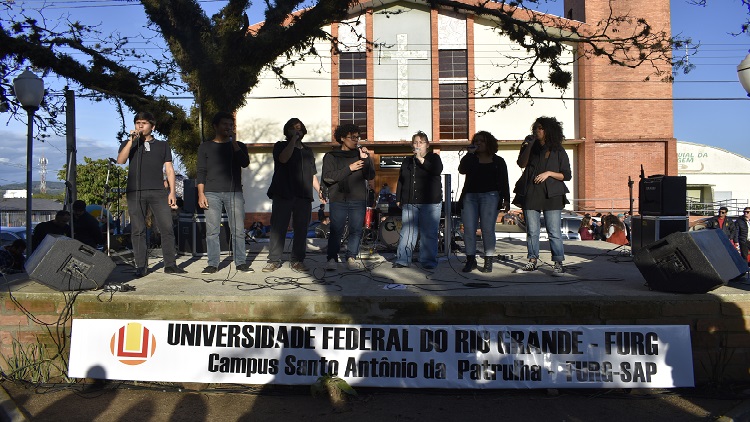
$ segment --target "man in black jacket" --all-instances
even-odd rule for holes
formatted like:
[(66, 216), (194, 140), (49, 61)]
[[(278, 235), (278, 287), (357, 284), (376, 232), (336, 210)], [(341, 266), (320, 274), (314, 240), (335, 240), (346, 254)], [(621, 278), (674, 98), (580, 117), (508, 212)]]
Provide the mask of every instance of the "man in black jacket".
[(705, 225), (706, 229), (719, 229), (723, 231), (729, 239), (733, 239), (734, 234), (735, 224), (728, 216), (728, 208), (723, 206), (719, 208), (719, 214), (706, 221)]
[(750, 207), (745, 207), (743, 211), (743, 215), (736, 220), (735, 225), (734, 239), (735, 243), (739, 245), (741, 255), (747, 262), (748, 255), (748, 251), (750, 243), (748, 226), (750, 225)]
[(70, 237), (71, 233), (69, 224), (71, 217), (69, 212), (65, 210), (57, 211), (55, 218), (52, 220), (40, 223), (34, 228), (32, 239), (32, 251), (35, 250), (48, 234), (58, 235), (62, 235)]
[(268, 261), (262, 272), (272, 272), (281, 267), (281, 260), (288, 226), (291, 220), (294, 233), (289, 267), (298, 272), (306, 272), (310, 270), (304, 265), (307, 243), (307, 230), (310, 222), (313, 198), (312, 190), (317, 190), (321, 205), (321, 213), (323, 209), (325, 201), (317, 179), (314, 152), (301, 141), (307, 133), (306, 127), (298, 118), (291, 118), (283, 127), (285, 140), (276, 143), (273, 150), (274, 170), (272, 181), (267, 194), (272, 201), (271, 226)]

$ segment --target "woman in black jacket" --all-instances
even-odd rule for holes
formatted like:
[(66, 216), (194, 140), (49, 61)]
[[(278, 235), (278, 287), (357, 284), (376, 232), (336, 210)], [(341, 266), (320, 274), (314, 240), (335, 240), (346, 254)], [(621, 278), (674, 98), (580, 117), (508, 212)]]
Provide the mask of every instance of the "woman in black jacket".
[(532, 126), (533, 135), (528, 136), (522, 145), (517, 163), (524, 170), (514, 189), (515, 196), (513, 203), (523, 209), (526, 225), (528, 262), (524, 267), (516, 269), (517, 274), (536, 271), (539, 254), (539, 241), (541, 218), (543, 214), (552, 254), (553, 268), (553, 275), (560, 275), (564, 273), (564, 253), (561, 229), (561, 211), (568, 202), (565, 194), (569, 191), (564, 182), (571, 179), (571, 170), (569, 158), (562, 145), (564, 139), (562, 124), (552, 117), (539, 117)]
[(439, 155), (432, 152), (428, 152), (429, 142), (427, 135), (419, 130), (412, 138), (413, 156), (404, 160), (401, 165), (396, 195), (397, 199), (397, 205), (402, 208), (402, 225), (394, 268), (408, 267), (412, 260), (412, 255), (418, 234), (420, 239), (419, 246), (419, 261), (424, 269), (433, 269), (437, 266), (438, 236), (442, 197), (442, 186), (440, 176), (443, 169), (443, 165)]

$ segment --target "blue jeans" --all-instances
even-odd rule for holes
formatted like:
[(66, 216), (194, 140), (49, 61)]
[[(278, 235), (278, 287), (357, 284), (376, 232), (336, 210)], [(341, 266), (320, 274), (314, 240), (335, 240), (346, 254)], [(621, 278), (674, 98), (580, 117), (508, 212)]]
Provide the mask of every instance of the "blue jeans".
[(361, 240), (366, 209), (366, 205), (365, 201), (350, 201), (346, 202), (333, 202), (329, 203), (330, 209), (330, 233), (328, 241), (327, 260), (334, 259), (337, 261), (344, 227), (347, 223), (348, 218), (348, 230), (349, 234), (347, 246), (346, 258), (357, 256)]
[(539, 259), (539, 254), (540, 218), (542, 213), (544, 215), (545, 225), (549, 239), (553, 262), (564, 262), (564, 250), (561, 232), (561, 210), (544, 210), (540, 212), (539, 210), (524, 210), (524, 216), (526, 224), (527, 244), (527, 259)]
[(464, 231), (465, 251), (466, 255), (476, 255), (476, 230), (479, 225), (481, 229), (485, 257), (490, 257), (496, 254), (495, 247), (496, 249), (495, 225), (497, 220), (499, 195), (497, 191), (480, 193), (466, 193), (462, 213), (462, 218), (464, 226)]
[(245, 215), (244, 202), (244, 198), (242, 192), (204, 192), (210, 208), (204, 211), (206, 219), (206, 239), (208, 259), (208, 265), (218, 267), (220, 260), (220, 238), (219, 240), (222, 212), (222, 207), (226, 210), (228, 217), (231, 236), (231, 245), (234, 257), (234, 262), (236, 266), (241, 265), (246, 263), (246, 253), (244, 229), (244, 219)]
[(438, 238), (440, 214), (441, 214), (441, 204), (436, 204), (404, 204), (402, 208), (402, 227), (397, 252), (397, 258), (395, 263), (406, 266), (410, 265), (412, 259), (412, 255), (417, 238), (419, 235), (419, 260), (421, 265), (437, 267)]

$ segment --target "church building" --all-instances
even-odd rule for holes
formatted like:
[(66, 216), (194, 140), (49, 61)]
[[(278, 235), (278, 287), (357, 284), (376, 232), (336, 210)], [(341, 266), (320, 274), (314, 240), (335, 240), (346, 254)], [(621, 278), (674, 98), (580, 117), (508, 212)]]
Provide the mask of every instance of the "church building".
[[(248, 95), (246, 105), (237, 112), (238, 140), (247, 143), (252, 162), (243, 174), (247, 221), (268, 221), (272, 204), (266, 195), (273, 170), (272, 145), (283, 138), (282, 125), (293, 116), (303, 121), (309, 131), (304, 141), (315, 150), (319, 174), (323, 155), (334, 147), (333, 131), (340, 122), (359, 125), (363, 144), (372, 151), (376, 165), (375, 192), (385, 183), (395, 188), (402, 157), (411, 155), (411, 136), (419, 130), (428, 134), (432, 150), (440, 154), (446, 173), (451, 175), (451, 197), (457, 200), (463, 181), (456, 169), (474, 132), (488, 130), (500, 141), (498, 154), (507, 161), (511, 188), (523, 171), (515, 164), (519, 148), (537, 116), (551, 116), (563, 123), (566, 149), (571, 159), (573, 178), (568, 183), (570, 210), (625, 210), (629, 208), (629, 178), (635, 182), (634, 195), (638, 194), (637, 185), (642, 166), (646, 174), (677, 175), (676, 141), (673, 136), (672, 84), (653, 77), (655, 66), (668, 74), (671, 70), (663, 63), (649, 63), (633, 68), (608, 64), (610, 59), (587, 54), (588, 48), (574, 42), (567, 43), (561, 59), (574, 78), (564, 93), (548, 83), (532, 88), (531, 97), (497, 109), (508, 89), (497, 81), (524, 71), (535, 58), (498, 30), (498, 18), (433, 7), (421, 1), (384, 1), (359, 3), (351, 8), (349, 20), (324, 28), (338, 40), (335, 50), (328, 41), (319, 41), (315, 47), (320, 56), (308, 57), (285, 69), (284, 75), (296, 83), (294, 88), (284, 88), (270, 71), (261, 76), (261, 82)], [(562, 32), (554, 23), (579, 26), (579, 32), (595, 31), (599, 22), (611, 14), (644, 18), (655, 32), (670, 32), (669, 0), (565, 0), (565, 17), (538, 15), (534, 18), (551, 25), (544, 30)], [(533, 72), (546, 78), (549, 68), (538, 63)]]

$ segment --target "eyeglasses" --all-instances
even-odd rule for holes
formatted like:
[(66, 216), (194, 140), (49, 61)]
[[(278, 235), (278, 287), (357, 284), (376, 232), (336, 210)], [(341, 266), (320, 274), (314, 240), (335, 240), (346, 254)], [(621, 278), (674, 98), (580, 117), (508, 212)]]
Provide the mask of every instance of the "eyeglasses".
[(721, 211), (718, 213), (722, 214), (726, 214), (728, 212), (724, 211)]
[(412, 144), (417, 145), (424, 145), (429, 144), (429, 142), (421, 140), (415, 140), (417, 141), (413, 141)]
[(354, 140), (358, 140), (360, 139), (360, 135), (356, 134), (358, 135), (348, 135), (344, 138)]
[(743, 213), (750, 213), (750, 210), (744, 210)]

